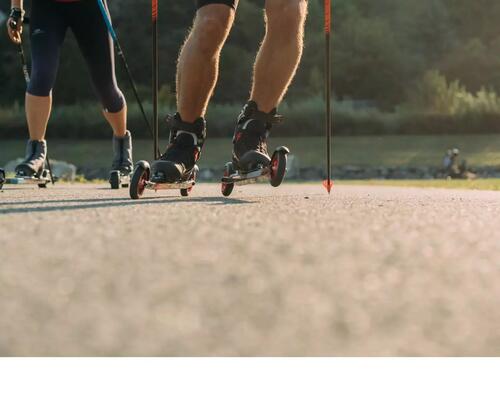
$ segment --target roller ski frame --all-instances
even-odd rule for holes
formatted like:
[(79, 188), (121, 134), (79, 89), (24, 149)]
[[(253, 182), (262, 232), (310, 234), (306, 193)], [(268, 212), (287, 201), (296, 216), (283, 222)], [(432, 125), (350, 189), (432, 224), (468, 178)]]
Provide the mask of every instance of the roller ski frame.
[[(185, 197), (189, 196), (196, 183), (196, 179), (199, 169), (195, 166), (187, 180), (171, 183), (162, 182), (161, 179), (151, 176), (151, 167), (148, 161), (143, 160), (136, 163), (129, 187), (130, 197), (135, 200), (142, 198), (146, 190), (151, 190), (156, 192), (160, 190), (179, 190), (181, 195)], [(158, 0), (153, 0), (152, 5), (152, 23), (153, 33), (152, 37), (153, 51), (153, 145), (154, 159), (156, 160), (160, 158), (159, 145), (158, 101), (159, 84), (158, 83), (159, 79), (158, 56), (158, 27), (157, 23), (158, 9)]]
[(160, 190), (180, 190), (181, 197), (188, 197), (196, 183), (196, 177), (199, 170), (196, 165), (192, 172), (189, 179), (185, 181), (181, 181), (174, 183), (166, 183), (151, 177), (151, 169), (150, 164), (146, 161), (139, 161), (136, 165), (130, 186), (130, 195), (132, 199), (140, 199), (144, 194), (145, 190), (152, 190), (156, 192)]
[(38, 185), (39, 188), (47, 188), (47, 186), (50, 182), (53, 186), (58, 179), (53, 175), (51, 165), (47, 155), (46, 162), (47, 168), (45, 168), (38, 174), (34, 176), (27, 176), (17, 175), (13, 178), (6, 178), (4, 170), (0, 170), (0, 189), (2, 189), (4, 184), (17, 185)]
[(221, 180), (221, 192), (226, 197), (230, 196), (235, 186), (240, 186), (258, 183), (268, 181), (273, 187), (277, 187), (281, 185), (286, 174), (287, 168), (287, 157), (290, 152), (288, 148), (284, 146), (281, 146), (276, 149), (271, 158), (269, 165), (259, 165), (259, 167), (250, 171), (242, 171), (238, 170), (234, 167), (233, 162), (228, 162), (225, 167), (224, 174)]

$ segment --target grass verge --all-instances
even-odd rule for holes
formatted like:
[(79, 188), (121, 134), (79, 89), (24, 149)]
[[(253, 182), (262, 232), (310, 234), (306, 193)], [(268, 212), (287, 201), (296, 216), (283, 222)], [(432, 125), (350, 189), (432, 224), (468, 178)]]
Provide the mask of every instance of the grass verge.
[(455, 189), (480, 190), (487, 190), (500, 191), (500, 179), (488, 179), (466, 180), (439, 180), (434, 180), (342, 180), (336, 181), (336, 184), (341, 185), (361, 185), (378, 186), (401, 187), (430, 188)]
[[(335, 137), (333, 144), (333, 162), (335, 166), (346, 165), (386, 167), (409, 166), (440, 166), (445, 152), (449, 147), (457, 147), (461, 149), (464, 156), (472, 166), (500, 166), (500, 137), (485, 134), (479, 135), (430, 136), (387, 136)], [(111, 162), (111, 140), (49, 140), (49, 150), (52, 158), (66, 161), (81, 167), (94, 167), (99, 168), (108, 167)], [(320, 137), (280, 137), (275, 135), (270, 138), (270, 149), (280, 145), (287, 145), (298, 159), (301, 167), (317, 166), (325, 167), (325, 152), (324, 139)], [(199, 167), (222, 167), (231, 158), (231, 138), (208, 138)], [(24, 156), (25, 136), (17, 140), (2, 140), (0, 147), (0, 165), (5, 165), (9, 160)], [(145, 159), (151, 160), (151, 140), (134, 140), (134, 160)], [(164, 139), (161, 144), (163, 149), (166, 144)]]

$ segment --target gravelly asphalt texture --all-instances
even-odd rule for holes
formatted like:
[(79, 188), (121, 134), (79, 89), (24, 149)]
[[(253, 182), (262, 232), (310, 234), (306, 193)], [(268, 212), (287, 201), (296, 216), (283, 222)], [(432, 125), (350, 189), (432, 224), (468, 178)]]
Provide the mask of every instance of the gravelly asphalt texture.
[(61, 185), (48, 189), (8, 186), (0, 194), (0, 236), (2, 245), (0, 275), (0, 355), (150, 355), (154, 356), (259, 355), (350, 355), (500, 355), (500, 193), (444, 190), (338, 186), (329, 199), (320, 185), (285, 185), (276, 190), (264, 184), (237, 188), (233, 197), (224, 200), (219, 194), (219, 185), (203, 184), (196, 187), (192, 197), (184, 199), (175, 192), (149, 193), (145, 201), (131, 202), (127, 190), (111, 191), (100, 185)]

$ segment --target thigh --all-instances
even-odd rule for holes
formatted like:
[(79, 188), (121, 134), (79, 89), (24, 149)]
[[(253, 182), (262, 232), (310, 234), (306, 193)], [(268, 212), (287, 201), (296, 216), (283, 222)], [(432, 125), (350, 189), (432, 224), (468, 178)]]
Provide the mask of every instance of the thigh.
[(74, 34), (76, 40), (89, 68), (92, 79), (97, 86), (104, 84), (111, 85), (115, 85), (114, 58), (114, 52), (113, 43), (108, 31), (102, 15), (96, 1), (83, 1), (72, 4), (69, 11), (70, 27)]
[(64, 40), (67, 27), (67, 23), (64, 16), (59, 6), (54, 2), (50, 0), (40, 0), (31, 2), (31, 11), (30, 34), (31, 47), (32, 83), (30, 86), (36, 95), (40, 89), (45, 96), (47, 90), (52, 88), (57, 74), (61, 47)]

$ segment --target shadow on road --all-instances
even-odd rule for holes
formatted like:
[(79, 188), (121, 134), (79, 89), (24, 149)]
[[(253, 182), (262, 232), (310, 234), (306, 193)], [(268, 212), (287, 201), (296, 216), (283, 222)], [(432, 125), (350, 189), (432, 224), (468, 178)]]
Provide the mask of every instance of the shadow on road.
[[(238, 205), (255, 203), (255, 201), (250, 201), (231, 198), (213, 197), (181, 198), (164, 197), (160, 198), (145, 199), (134, 201), (127, 198), (80, 199), (46, 200), (18, 202), (7, 204), (0, 204), (0, 214), (12, 214), (35, 213), (92, 209), (120, 207), (135, 206), (155, 204), (165, 204), (185, 202), (198, 203), (205, 203), (212, 206), (227, 205)], [(19, 206), (37, 205), (38, 204), (62, 204), (55, 206), (43, 206), (37, 207), (19, 208)], [(15, 208), (9, 208), (9, 206), (15, 206)], [(64, 205), (66, 204), (76, 204), (74, 205)]]

